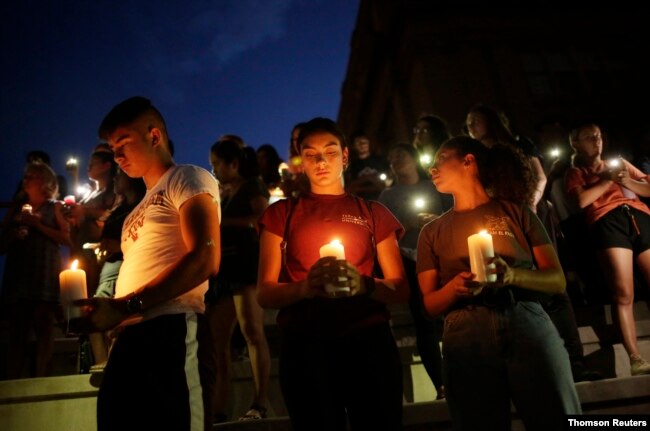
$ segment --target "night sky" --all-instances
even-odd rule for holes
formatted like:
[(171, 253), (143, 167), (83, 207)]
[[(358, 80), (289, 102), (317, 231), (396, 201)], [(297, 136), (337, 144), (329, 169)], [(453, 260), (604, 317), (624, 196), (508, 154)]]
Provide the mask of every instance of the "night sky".
[(0, 70), (0, 174), (3, 185), (0, 201), (9, 201), (21, 176), (28, 150), (40, 149), (50, 153), (54, 170), (65, 175), (64, 162), (71, 156), (78, 157), (84, 174), (90, 152), (97, 142), (97, 128), (104, 115), (118, 102), (133, 95), (147, 96), (161, 110), (176, 148), (175, 161), (208, 167), (208, 150), (218, 136), (228, 133), (239, 134), (253, 148), (269, 142), (286, 158), (290, 130), (295, 123), (317, 116), (336, 118), (358, 7), (358, 0), (271, 0), (159, 1), (79, 0), (39, 1), (21, 0), (2, 2), (0, 9), (2, 66)]

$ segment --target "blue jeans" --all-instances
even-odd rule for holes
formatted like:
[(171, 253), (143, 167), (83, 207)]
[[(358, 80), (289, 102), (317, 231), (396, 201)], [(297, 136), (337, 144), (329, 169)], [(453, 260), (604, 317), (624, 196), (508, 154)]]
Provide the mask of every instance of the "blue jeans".
[(471, 305), (449, 312), (446, 317), (443, 338), (443, 369), (447, 393), (447, 400), (455, 430), (511, 430), (511, 401), (515, 406), (528, 431), (562, 429), (566, 423), (565, 414), (581, 414), (581, 406), (575, 388), (567, 352), (557, 330), (539, 302), (520, 301), (512, 304), (492, 308), (481, 305)]

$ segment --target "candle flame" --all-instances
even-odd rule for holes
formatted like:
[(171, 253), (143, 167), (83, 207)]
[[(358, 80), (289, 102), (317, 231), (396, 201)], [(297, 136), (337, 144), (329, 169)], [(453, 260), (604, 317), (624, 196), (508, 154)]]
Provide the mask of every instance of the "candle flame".
[(72, 270), (77, 270), (78, 266), (78, 260), (76, 259), (72, 262), (71, 267)]
[(487, 230), (484, 229), (484, 230), (479, 231), (479, 234), (482, 235), (486, 235), (488, 234)]
[(333, 245), (341, 245), (340, 241), (337, 239), (335, 239), (331, 241), (330, 244)]
[(609, 167), (614, 168), (618, 167), (620, 164), (620, 162), (618, 158), (613, 158), (615, 159), (610, 159), (607, 163)]

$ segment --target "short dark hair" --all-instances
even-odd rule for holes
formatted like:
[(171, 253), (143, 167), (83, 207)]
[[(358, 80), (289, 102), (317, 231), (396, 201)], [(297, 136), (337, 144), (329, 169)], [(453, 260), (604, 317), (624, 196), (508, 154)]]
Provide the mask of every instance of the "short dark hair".
[(322, 133), (329, 133), (335, 136), (339, 140), (342, 150), (348, 147), (345, 135), (336, 122), (328, 118), (321, 117), (317, 117), (305, 123), (301, 128), (298, 137), (298, 150), (300, 150), (303, 142), (309, 137), (315, 134)]
[(119, 127), (132, 124), (137, 120), (146, 115), (151, 115), (160, 123), (159, 125), (166, 136), (166, 124), (161, 113), (153, 105), (149, 99), (141, 96), (134, 96), (123, 101), (113, 107), (103, 120), (99, 128), (98, 132), (100, 139), (105, 140)]

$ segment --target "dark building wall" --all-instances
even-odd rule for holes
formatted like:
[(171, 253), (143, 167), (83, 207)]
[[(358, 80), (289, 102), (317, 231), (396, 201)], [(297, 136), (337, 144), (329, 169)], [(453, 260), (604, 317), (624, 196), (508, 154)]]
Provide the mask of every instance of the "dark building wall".
[(632, 145), (644, 131), (650, 130), (645, 108), (650, 92), (650, 64), (645, 48), (644, 14), (638, 10), (613, 6), (607, 9), (591, 9), (587, 12), (578, 9), (494, 10), (444, 6), (451, 2), (414, 1), (361, 0), (342, 96), (338, 120), (347, 133), (362, 129), (383, 148), (398, 141), (410, 141), (412, 129), (419, 114), (429, 111), (446, 119), (453, 134), (460, 133), (468, 109), (478, 101), (504, 111), (515, 131), (537, 139), (541, 123), (559, 118), (569, 126), (588, 118), (597, 120), (609, 134), (613, 146)]

